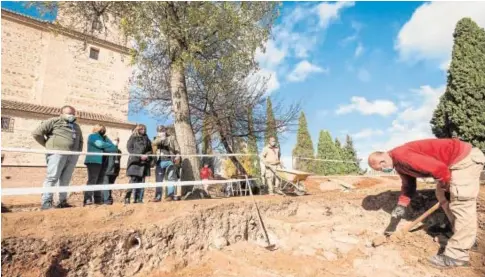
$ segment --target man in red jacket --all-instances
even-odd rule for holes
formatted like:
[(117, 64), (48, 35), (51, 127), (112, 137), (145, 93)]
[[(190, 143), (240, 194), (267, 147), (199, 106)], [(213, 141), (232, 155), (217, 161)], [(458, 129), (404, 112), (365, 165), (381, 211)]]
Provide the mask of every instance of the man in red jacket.
[[(392, 213), (391, 222), (386, 230), (387, 234), (393, 233), (399, 220), (403, 217), (412, 197), (416, 191), (416, 178), (432, 177), (438, 181), (437, 185), (436, 194), (441, 206), (449, 218), (454, 230), (453, 236), (449, 239), (444, 253), (433, 256), (429, 260), (432, 265), (444, 268), (469, 265), (469, 250), (473, 245), (476, 239), (477, 229), (477, 212), (476, 205), (479, 189), (479, 178), (485, 164), (485, 156), (478, 148), (474, 148), (471, 144), (455, 139), (426, 139), (406, 143), (387, 152), (375, 152), (370, 155), (368, 161), (370, 167), (377, 171), (389, 172), (395, 169), (402, 179), (401, 193), (396, 207)], [(450, 192), (450, 202), (446, 199), (445, 192)]]

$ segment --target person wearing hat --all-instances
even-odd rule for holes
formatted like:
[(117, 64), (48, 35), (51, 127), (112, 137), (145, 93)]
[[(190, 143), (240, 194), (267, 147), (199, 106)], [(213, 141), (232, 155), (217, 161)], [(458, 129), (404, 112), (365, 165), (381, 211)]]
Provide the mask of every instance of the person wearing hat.
[[(177, 177), (174, 164), (180, 159), (180, 150), (179, 145), (175, 137), (169, 134), (167, 129), (164, 125), (157, 126), (157, 135), (152, 144), (153, 152), (159, 156), (156, 161), (156, 183), (162, 182), (166, 176), (168, 181), (176, 181)], [(165, 199), (166, 201), (175, 200), (179, 197), (175, 195), (175, 188), (173, 185), (167, 187), (167, 191)], [(162, 187), (156, 187), (154, 202), (160, 202), (162, 195)]]

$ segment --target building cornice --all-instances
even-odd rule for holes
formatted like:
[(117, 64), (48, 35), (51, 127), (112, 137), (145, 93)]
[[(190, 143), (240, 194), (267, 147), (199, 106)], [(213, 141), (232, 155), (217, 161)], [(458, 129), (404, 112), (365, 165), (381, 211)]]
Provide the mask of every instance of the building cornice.
[(68, 37), (76, 39), (80, 41), (89, 43), (96, 46), (106, 48), (126, 55), (130, 55), (130, 48), (105, 40), (97, 38), (94, 36), (83, 34), (82, 32), (76, 31), (48, 21), (41, 20), (28, 16), (21, 14), (2, 8), (1, 13), (2, 19), (10, 20), (11, 21), (31, 27), (56, 34), (60, 34)]

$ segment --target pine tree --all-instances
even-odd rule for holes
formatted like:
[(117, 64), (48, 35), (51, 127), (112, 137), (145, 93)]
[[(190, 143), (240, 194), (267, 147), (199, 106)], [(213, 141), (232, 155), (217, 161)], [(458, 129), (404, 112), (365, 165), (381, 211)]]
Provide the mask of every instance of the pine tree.
[(250, 154), (254, 154), (254, 156), (250, 156), (249, 158), (250, 164), (250, 169), (248, 173), (248, 174), (259, 177), (261, 174), (258, 156), (258, 152), (257, 139), (254, 133), (254, 127), (253, 112), (251, 108), (249, 108), (248, 115), (248, 127), (249, 131), (248, 142), (248, 153)]
[[(335, 147), (338, 152), (335, 159), (338, 160), (345, 160), (345, 151), (342, 147), (341, 143), (337, 137), (335, 140)], [(336, 173), (340, 175), (345, 174), (346, 170), (346, 164), (342, 162), (335, 162), (335, 165), (334, 165)]]
[(348, 174), (357, 174), (360, 172), (360, 168), (359, 161), (357, 156), (357, 152), (354, 147), (353, 144), (352, 138), (348, 135), (346, 137), (346, 142), (343, 148), (344, 148), (343, 155), (343, 160), (350, 161), (354, 162), (352, 163), (345, 163), (345, 173)]
[[(317, 159), (323, 159), (334, 160), (339, 159), (339, 152), (334, 143), (333, 139), (328, 131), (320, 131), (317, 152)], [(337, 174), (337, 168), (335, 162), (325, 161), (318, 161), (317, 173), (324, 175), (332, 175)]]
[(437, 107), (430, 122), (432, 126), (433, 133), (439, 138), (444, 138), (457, 137), (481, 149), (485, 149), (485, 30), (481, 28), (473, 21), (469, 18), (462, 18), (457, 24), (453, 35), (454, 41), (451, 64), (448, 73), (446, 90)]
[(292, 154), (293, 158), (296, 162), (295, 169), (308, 172), (315, 172), (315, 165), (314, 167), (315, 162), (310, 160), (302, 160), (297, 158), (314, 158), (314, 148), (310, 133), (309, 133), (306, 119), (305, 115), (302, 111), (299, 120), (299, 124), (297, 136), (297, 142)]
[(268, 97), (266, 101), (267, 102), (267, 106), (266, 117), (267, 127), (265, 135), (265, 144), (266, 146), (269, 142), (269, 138), (273, 136), (276, 140), (277, 145), (278, 143), (278, 139), (277, 134), (276, 123), (272, 107), (272, 103), (270, 98)]

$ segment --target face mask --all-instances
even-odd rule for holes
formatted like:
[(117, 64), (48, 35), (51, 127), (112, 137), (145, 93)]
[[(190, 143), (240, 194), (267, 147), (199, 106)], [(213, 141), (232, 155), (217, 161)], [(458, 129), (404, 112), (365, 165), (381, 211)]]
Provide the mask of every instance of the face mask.
[(274, 147), (276, 144), (276, 142), (270, 142), (270, 146)]
[(386, 173), (390, 173), (394, 170), (393, 169), (392, 167), (388, 168), (385, 167), (381, 169), (382, 172)]
[(158, 134), (161, 139), (165, 139), (166, 137), (166, 133), (165, 132), (162, 132), (158, 133)]
[(63, 119), (71, 123), (75, 121), (76, 119), (77, 118), (73, 115), (69, 114), (63, 114)]

